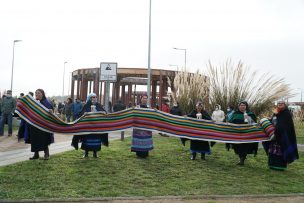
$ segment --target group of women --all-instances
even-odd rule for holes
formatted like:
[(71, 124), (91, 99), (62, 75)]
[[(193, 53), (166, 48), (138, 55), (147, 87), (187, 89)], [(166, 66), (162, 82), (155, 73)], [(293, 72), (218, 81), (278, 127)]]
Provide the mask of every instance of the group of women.
[[(296, 136), (292, 116), (289, 111), (285, 102), (281, 100), (278, 105), (271, 119), (270, 119), (275, 127), (275, 135), (273, 139), (263, 143), (264, 148), (268, 156), (268, 164), (271, 169), (281, 170), (285, 170), (290, 163), (299, 158), (297, 147)], [(26, 142), (31, 144), (31, 150), (35, 154), (29, 159), (31, 160), (39, 158), (39, 151), (44, 151), (44, 159), (49, 160), (49, 151), (48, 146), (55, 141), (53, 134), (45, 132), (33, 126), (28, 125), (28, 136), (24, 137)], [(73, 137), (72, 144), (78, 150), (78, 143), (81, 142), (81, 147), (84, 151), (83, 157), (86, 158), (89, 156), (89, 151), (93, 151), (93, 157), (97, 158), (97, 151), (100, 151), (102, 144), (108, 147), (108, 134), (90, 134), (86, 135), (78, 135)], [(149, 151), (153, 149), (152, 131), (133, 128), (131, 151), (136, 153), (138, 158), (147, 158), (149, 155)], [(256, 116), (249, 110), (248, 102), (242, 100), (239, 104), (237, 109), (229, 117), (229, 122), (237, 124), (249, 124), (257, 122)], [(244, 143), (240, 144), (227, 144), (228, 148), (232, 147), (234, 151), (239, 157), (238, 165), (244, 165), (246, 159), (248, 154), (252, 154), (256, 155), (258, 150), (258, 143)], [(201, 153), (201, 159), (206, 160), (205, 154), (211, 154), (210, 146), (208, 141), (194, 140), (190, 140), (191, 159), (195, 161), (197, 153)], [(88, 95), (86, 103), (82, 110), (81, 115), (93, 111), (105, 111), (101, 104), (97, 100), (95, 92)], [(187, 116), (192, 118), (211, 120), (210, 116), (204, 109), (202, 102), (198, 102), (195, 109)], [(48, 101), (43, 90), (38, 88), (35, 93), (36, 100), (49, 109), (52, 109), (52, 105)], [(147, 96), (142, 96), (141, 99), (140, 108), (147, 108)]]

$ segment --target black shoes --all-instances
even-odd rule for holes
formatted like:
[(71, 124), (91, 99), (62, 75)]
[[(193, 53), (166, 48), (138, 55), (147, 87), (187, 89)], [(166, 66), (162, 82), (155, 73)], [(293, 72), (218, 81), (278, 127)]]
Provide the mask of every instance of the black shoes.
[[(85, 150), (84, 153), (83, 158), (88, 158), (89, 156), (89, 151)], [(97, 151), (93, 151), (93, 158), (98, 158)]]
[(85, 151), (83, 157), (84, 158), (88, 158), (88, 151)]
[(237, 164), (237, 165), (242, 166), (244, 166), (244, 162), (246, 158), (244, 157), (240, 157), (240, 160)]
[(49, 158), (49, 151), (48, 147), (45, 151), (44, 149), (44, 154), (45, 152), (44, 156), (44, 160), (48, 160)]
[[(190, 158), (191, 160), (195, 160), (196, 158), (196, 154), (198, 153), (192, 153)], [(201, 160), (206, 160), (205, 155), (204, 153), (201, 153)]]
[(29, 158), (29, 160), (32, 160), (39, 159), (39, 153), (38, 152), (34, 152), (34, 156)]
[(97, 153), (97, 151), (93, 151), (93, 158), (98, 158)]
[[(49, 151), (48, 147), (45, 151), (44, 149), (44, 154), (45, 152), (44, 156), (44, 160), (48, 160), (49, 158)], [(39, 159), (39, 153), (38, 152), (34, 152), (34, 156), (29, 158), (29, 160), (32, 160)]]
[(190, 158), (191, 160), (195, 160), (196, 158), (196, 153), (192, 153)]

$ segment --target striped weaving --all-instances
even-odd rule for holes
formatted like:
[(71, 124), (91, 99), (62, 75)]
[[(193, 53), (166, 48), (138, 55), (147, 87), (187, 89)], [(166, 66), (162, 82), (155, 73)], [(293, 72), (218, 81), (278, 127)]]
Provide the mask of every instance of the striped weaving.
[(59, 117), (52, 113), (32, 97), (28, 95), (26, 97), (20, 98), (17, 105), (16, 112), (20, 117), (36, 127), (46, 132), (61, 133), (75, 135), (101, 133), (120, 131), (135, 127), (141, 129), (156, 131), (172, 136), (184, 138), (219, 142), (234, 143), (246, 143), (266, 141), (274, 134), (274, 128), (270, 122), (266, 119), (262, 119), (260, 123), (255, 125), (223, 123), (218, 123), (211, 121), (178, 116), (173, 115), (152, 109), (132, 108), (122, 111), (109, 114), (106, 114), (102, 112), (88, 113), (84, 115), (76, 121), (69, 123), (62, 121)]

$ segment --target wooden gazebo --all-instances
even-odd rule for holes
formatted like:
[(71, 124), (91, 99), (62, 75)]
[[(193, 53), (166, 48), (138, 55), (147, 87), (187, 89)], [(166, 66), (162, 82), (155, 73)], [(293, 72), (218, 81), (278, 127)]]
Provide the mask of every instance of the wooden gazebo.
[[(140, 95), (146, 92), (140, 91), (142, 92), (136, 91), (136, 85), (147, 85), (147, 68), (117, 68), (117, 81), (111, 83), (110, 97), (113, 105), (119, 98), (124, 104), (128, 105), (129, 103), (136, 104)], [(70, 95), (72, 99), (79, 98), (84, 101), (89, 93), (95, 92), (99, 98), (99, 102), (103, 104), (105, 103), (105, 92), (106, 94), (105, 86), (106, 86), (104, 81), (100, 81), (100, 68), (88, 68), (84, 69), (79, 69), (72, 72), (71, 83), (71, 93)], [(156, 69), (151, 69), (151, 106), (155, 107), (158, 103), (160, 106), (162, 98), (167, 96), (168, 90), (168, 78), (173, 81), (177, 71)], [(169, 87), (174, 90), (173, 86)]]

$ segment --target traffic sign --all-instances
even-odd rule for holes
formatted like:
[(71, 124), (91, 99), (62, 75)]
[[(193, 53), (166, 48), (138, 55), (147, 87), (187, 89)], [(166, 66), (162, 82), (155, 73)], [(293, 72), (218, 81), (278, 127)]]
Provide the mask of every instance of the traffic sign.
[(116, 82), (117, 80), (117, 63), (109, 62), (101, 62), (100, 65), (100, 80), (103, 81), (111, 81)]

